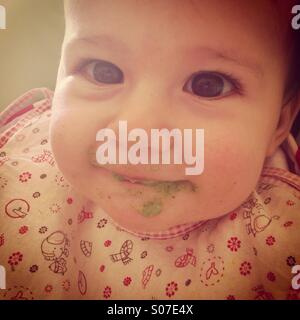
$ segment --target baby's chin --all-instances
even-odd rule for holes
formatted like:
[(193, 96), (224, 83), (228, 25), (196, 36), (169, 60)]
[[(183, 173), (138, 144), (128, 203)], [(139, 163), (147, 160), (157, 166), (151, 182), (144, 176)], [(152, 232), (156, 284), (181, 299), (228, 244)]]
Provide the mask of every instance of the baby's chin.
[[(52, 145), (58, 167), (71, 186), (86, 198), (94, 211), (103, 210), (122, 228), (136, 233), (162, 232), (179, 225), (195, 223), (221, 217), (231, 212), (241, 205), (253, 190), (255, 180), (252, 176), (243, 177), (237, 182), (235, 176), (220, 172), (216, 172), (208, 167), (206, 171), (196, 179), (186, 176), (179, 178), (174, 174), (166, 175), (166, 171), (159, 181), (156, 176), (149, 173), (144, 177), (133, 177), (131, 171), (118, 171), (93, 165), (88, 161), (87, 157), (80, 154), (78, 156), (67, 148), (60, 148), (60, 143), (55, 144), (52, 138)], [(172, 180), (176, 176), (176, 180)]]
[[(86, 196), (92, 203), (92, 210), (104, 210), (112, 219), (117, 225), (126, 230), (138, 233), (162, 232), (179, 225), (195, 223), (220, 217), (228, 213), (236, 208), (236, 200), (219, 201), (212, 195), (210, 196), (199, 187), (193, 183), (187, 180), (172, 181), (144, 180), (131, 180), (127, 177), (116, 174), (111, 175), (106, 172), (99, 172), (99, 176), (87, 172), (87, 176), (83, 179), (77, 176), (77, 180), (72, 181), (71, 176), (69, 181), (75, 188), (79, 192)], [(243, 202), (244, 198), (237, 201)], [(90, 179), (86, 178), (88, 175)]]

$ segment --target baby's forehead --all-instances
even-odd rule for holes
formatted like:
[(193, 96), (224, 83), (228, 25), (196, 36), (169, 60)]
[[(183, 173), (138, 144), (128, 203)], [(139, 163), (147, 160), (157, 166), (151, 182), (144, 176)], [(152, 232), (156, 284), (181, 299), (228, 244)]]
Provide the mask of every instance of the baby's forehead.
[(282, 11), (281, 7), (273, 5), (273, 0), (259, 0), (246, 1), (228, 0), (224, 1), (214, 0), (144, 0), (140, 1), (132, 0), (115, 1), (93, 0), (65, 0), (65, 12), (67, 29), (70, 27), (77, 29), (89, 29), (89, 32), (96, 32), (96, 29), (105, 29), (110, 32), (114, 26), (127, 30), (139, 28), (144, 31), (150, 28), (152, 29), (152, 34), (161, 35), (165, 32), (190, 32), (186, 34), (186, 38), (190, 37), (191, 33), (196, 34), (204, 29), (206, 33), (206, 37), (210, 38), (210, 30), (220, 26), (219, 33), (226, 35), (229, 39), (231, 30), (234, 25), (234, 34), (239, 32), (243, 33), (245, 38), (252, 33), (257, 33), (258, 38), (264, 33), (266, 38), (276, 37), (281, 33), (277, 25), (278, 17), (278, 12), (277, 7)]
[[(189, 31), (185, 38), (189, 38), (191, 33), (198, 33), (201, 37), (204, 30), (207, 38), (211, 37), (210, 31), (218, 26), (222, 26), (217, 32), (225, 34), (231, 31), (231, 26), (235, 27), (235, 34), (239, 31), (251, 33), (259, 30), (258, 34), (267, 33), (270, 37), (274, 32), (272, 20), (270, 17), (270, 12), (272, 7), (269, 0), (240, 1), (232, 0), (221, 1), (213, 0), (145, 0), (141, 1), (131, 0), (114, 1), (90, 0), (65, 0), (65, 12), (67, 29), (71, 27), (77, 31), (80, 29), (86, 29), (90, 33), (95, 32), (99, 29), (109, 32), (118, 27), (129, 30), (137, 28), (145, 32), (150, 28), (152, 29), (152, 35), (161, 35), (165, 32), (184, 32)], [(227, 34), (228, 39), (231, 34)]]
[(239, 1), (233, 0), (220, 1), (214, 0), (196, 0), (192, 1), (172, 0), (146, 0), (142, 1), (128, 0), (119, 1), (71, 0), (65, 0), (66, 22), (66, 37), (75, 35), (86, 38), (102, 34), (110, 36), (119, 40), (135, 50), (150, 47), (160, 49), (160, 47), (169, 48), (189, 47), (193, 45), (209, 47), (219, 45), (232, 51), (247, 50), (253, 55), (279, 51), (283, 49), (278, 47), (278, 33), (274, 31), (274, 24), (270, 18), (269, 13), (273, 11), (270, 0)]

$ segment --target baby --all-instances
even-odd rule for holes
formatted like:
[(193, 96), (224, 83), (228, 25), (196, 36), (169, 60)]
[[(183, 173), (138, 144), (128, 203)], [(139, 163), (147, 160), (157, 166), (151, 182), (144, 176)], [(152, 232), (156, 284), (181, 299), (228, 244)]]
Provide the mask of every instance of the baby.
[[(289, 132), (300, 107), (299, 56), (299, 32), (293, 31), (290, 24), (293, 1), (180, 0), (124, 1), (69, 0), (65, 2), (66, 30), (54, 97), (47, 89), (33, 90), (8, 107), (1, 116), (1, 159), (0, 264), (6, 268), (6, 290), (0, 290), (0, 299), (294, 299), (299, 298), (297, 267), (300, 262), (300, 189), (299, 166), (296, 159), (297, 144)], [(149, 136), (152, 128), (204, 129), (204, 172), (199, 175), (185, 175), (185, 164), (99, 164), (96, 155), (100, 143), (96, 139), (97, 132), (103, 127), (118, 132), (119, 121), (127, 121), (128, 130), (141, 127)]]

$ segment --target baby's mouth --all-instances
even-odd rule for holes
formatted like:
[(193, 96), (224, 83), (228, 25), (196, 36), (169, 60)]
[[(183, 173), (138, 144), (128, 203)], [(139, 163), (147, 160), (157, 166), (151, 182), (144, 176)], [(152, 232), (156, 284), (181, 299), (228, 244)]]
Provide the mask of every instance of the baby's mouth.
[(147, 187), (153, 188), (156, 191), (167, 195), (175, 193), (173, 192), (184, 191), (182, 190), (196, 192), (197, 188), (195, 184), (187, 180), (163, 181), (165, 180), (154, 180), (144, 179), (126, 176), (127, 175), (121, 175), (114, 172), (112, 175), (115, 179), (121, 182), (125, 182), (137, 185), (141, 185)]
[(168, 196), (173, 194), (179, 191), (185, 191), (196, 192), (197, 186), (193, 182), (184, 179), (180, 180), (161, 180), (149, 179), (141, 177), (130, 176), (118, 173), (109, 169), (103, 165), (99, 165), (95, 159), (95, 154), (92, 149), (89, 153), (90, 157), (90, 161), (91, 165), (95, 167), (100, 168), (110, 175), (116, 180), (125, 184), (135, 186), (142, 186), (151, 188), (155, 191), (159, 192), (161, 194)]
[(154, 184), (155, 183), (160, 182), (156, 180), (150, 180), (141, 178), (131, 177), (124, 175), (119, 174), (114, 172), (112, 175), (116, 180), (123, 182), (128, 182), (133, 184), (150, 185)]

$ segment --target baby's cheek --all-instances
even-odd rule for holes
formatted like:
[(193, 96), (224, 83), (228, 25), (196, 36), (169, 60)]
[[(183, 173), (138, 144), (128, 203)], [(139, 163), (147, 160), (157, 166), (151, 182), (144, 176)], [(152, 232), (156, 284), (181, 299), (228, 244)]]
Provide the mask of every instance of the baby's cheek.
[(233, 176), (238, 172), (245, 168), (249, 159), (249, 154), (244, 146), (239, 146), (233, 145), (225, 142), (217, 144), (206, 149), (205, 158), (205, 171), (215, 178), (222, 177), (226, 177), (226, 180)]
[(214, 199), (215, 210), (219, 210), (224, 212), (232, 210), (241, 204), (254, 189), (259, 178), (264, 159), (264, 155), (262, 151), (245, 141), (241, 137), (240, 141), (234, 138), (221, 141), (207, 146), (205, 154), (205, 167), (203, 175), (199, 177), (200, 189), (202, 185), (207, 199)]
[(67, 179), (72, 175), (76, 175), (80, 172), (79, 168), (84, 168), (85, 161), (84, 156), (85, 151), (88, 137), (82, 124), (79, 117), (66, 110), (62, 111), (54, 111), (54, 113), (51, 122), (50, 134), (51, 140), (51, 144), (55, 159), (60, 170)]

